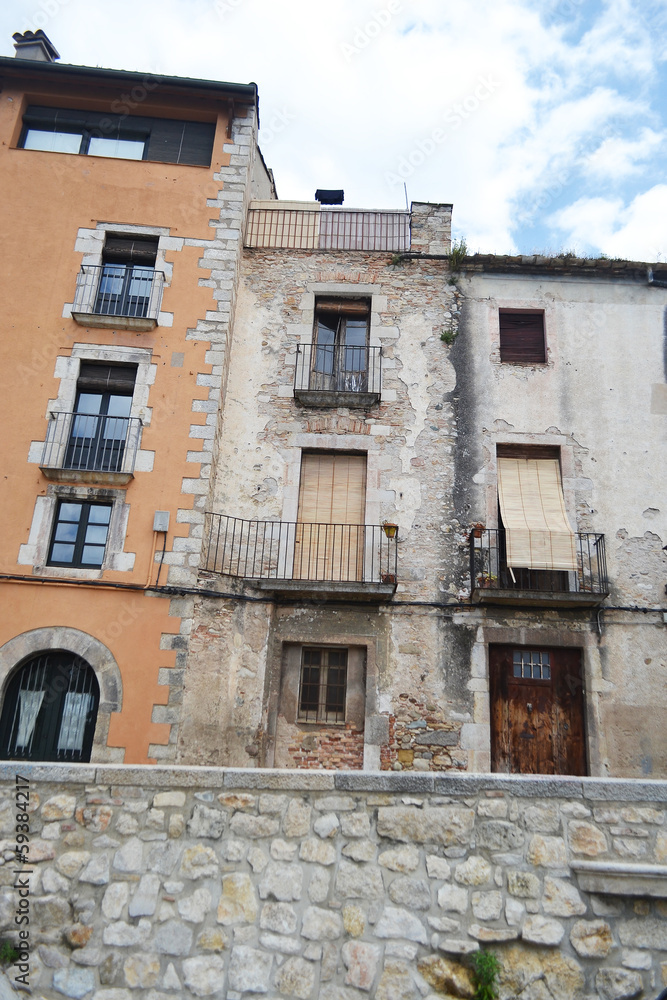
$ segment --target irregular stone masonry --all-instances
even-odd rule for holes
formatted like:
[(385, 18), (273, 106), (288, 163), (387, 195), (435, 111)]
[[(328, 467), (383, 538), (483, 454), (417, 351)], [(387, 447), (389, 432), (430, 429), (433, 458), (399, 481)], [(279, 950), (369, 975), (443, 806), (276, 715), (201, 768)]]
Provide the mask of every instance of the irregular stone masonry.
[[(240, 997), (254, 994), (328, 1000), (413, 1000), (430, 995), (473, 997), (468, 955), (481, 947), (493, 948), (501, 962), (499, 998), (571, 1000), (596, 996), (609, 1000), (655, 995), (667, 978), (667, 782), (470, 775), (400, 774), (21, 764), (21, 775), (30, 779), (30, 987), (36, 996), (100, 1000), (165, 1000), (169, 997)], [(1, 766), (0, 927), (5, 940), (16, 938), (14, 765)], [(596, 892), (582, 888), (582, 863), (605, 862)], [(618, 878), (626, 870), (626, 894), (610, 893), (604, 879)]]
[(397, 699), (396, 715), (391, 717), (389, 743), (381, 748), (381, 770), (412, 768), (419, 771), (439, 771), (457, 769), (465, 770), (467, 765), (467, 752), (460, 747), (461, 723), (454, 723), (446, 720), (445, 713), (433, 703), (427, 703), (402, 692)]

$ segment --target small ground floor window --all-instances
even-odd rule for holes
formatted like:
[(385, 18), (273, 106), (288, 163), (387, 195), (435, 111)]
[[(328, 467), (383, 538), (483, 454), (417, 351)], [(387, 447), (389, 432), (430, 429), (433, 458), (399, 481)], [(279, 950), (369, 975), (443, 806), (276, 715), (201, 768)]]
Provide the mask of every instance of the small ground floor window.
[(22, 665), (13, 675), (7, 686), (0, 722), (0, 758), (5, 759), (22, 759), (38, 761), (89, 761), (91, 752), (99, 701), (99, 686), (93, 670), (83, 659), (73, 654), (61, 651), (48, 651), (33, 657)]
[(583, 678), (580, 648), (526, 647), (507, 645), (491, 645), (489, 651), (491, 715), (491, 771), (511, 773), (586, 775)]

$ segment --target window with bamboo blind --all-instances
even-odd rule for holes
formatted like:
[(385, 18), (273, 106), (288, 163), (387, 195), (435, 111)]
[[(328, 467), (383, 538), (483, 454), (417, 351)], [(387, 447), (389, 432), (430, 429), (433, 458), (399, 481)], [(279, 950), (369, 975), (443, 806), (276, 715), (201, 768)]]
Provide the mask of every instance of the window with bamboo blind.
[(546, 347), (545, 338), (544, 315), (542, 311), (519, 311), (500, 310), (499, 315), (500, 339), (500, 359), (502, 363), (529, 364), (546, 364)]
[(559, 458), (549, 449), (535, 450), (534, 458), (528, 449), (522, 449), (514, 453), (508, 449), (498, 450), (498, 486), (500, 510), (506, 534), (506, 559), (508, 567), (564, 571), (577, 569), (575, 537), (567, 517), (561, 479)]
[(366, 455), (340, 452), (304, 452), (302, 456), (298, 514), (295, 547), (294, 578), (329, 581), (363, 580), (363, 559), (366, 486)]

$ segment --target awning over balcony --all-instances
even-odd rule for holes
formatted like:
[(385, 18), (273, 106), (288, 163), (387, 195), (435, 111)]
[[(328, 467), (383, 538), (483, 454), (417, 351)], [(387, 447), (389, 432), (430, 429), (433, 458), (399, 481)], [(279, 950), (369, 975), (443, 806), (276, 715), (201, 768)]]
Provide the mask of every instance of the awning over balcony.
[(511, 567), (551, 570), (577, 570), (577, 563), (575, 537), (568, 523), (561, 482), (558, 459), (534, 459), (507, 457), (498, 457), (498, 492), (503, 523), (506, 530), (507, 565)]

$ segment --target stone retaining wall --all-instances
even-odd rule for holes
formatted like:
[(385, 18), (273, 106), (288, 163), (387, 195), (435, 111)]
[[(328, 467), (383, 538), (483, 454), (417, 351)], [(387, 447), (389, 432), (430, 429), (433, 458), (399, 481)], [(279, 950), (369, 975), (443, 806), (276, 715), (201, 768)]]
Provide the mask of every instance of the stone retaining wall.
[[(657, 995), (667, 978), (667, 782), (433, 774), (281, 771), (73, 765), (19, 765), (20, 776), (29, 779), (30, 876), (16, 875), (16, 766), (0, 765), (0, 938), (17, 941), (15, 918), (29, 904), (30, 985), (35, 996), (101, 1000), (171, 1000), (182, 997), (295, 997), (299, 1000), (417, 1000), (431, 996), (472, 997), (468, 954), (481, 947), (494, 949), (502, 964), (500, 999), (540, 1000), (602, 997), (608, 1000)], [(21, 896), (18, 881), (30, 878), (30, 896)]]

